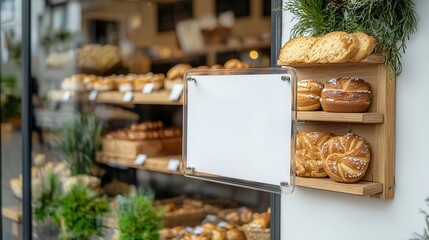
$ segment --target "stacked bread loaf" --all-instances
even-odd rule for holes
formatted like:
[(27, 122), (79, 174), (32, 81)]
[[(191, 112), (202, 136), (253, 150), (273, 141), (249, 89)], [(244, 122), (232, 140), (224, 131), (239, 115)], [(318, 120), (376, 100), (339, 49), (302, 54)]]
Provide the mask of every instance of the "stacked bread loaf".
[(282, 63), (288, 64), (305, 63), (334, 63), (355, 62), (359, 62), (366, 58), (370, 54), (372, 53), (375, 47), (375, 39), (362, 32), (347, 34), (348, 33), (337, 31), (339, 32), (332, 32), (320, 37), (303, 36), (294, 38), (287, 42), (282, 48), (280, 52), (279, 59)]

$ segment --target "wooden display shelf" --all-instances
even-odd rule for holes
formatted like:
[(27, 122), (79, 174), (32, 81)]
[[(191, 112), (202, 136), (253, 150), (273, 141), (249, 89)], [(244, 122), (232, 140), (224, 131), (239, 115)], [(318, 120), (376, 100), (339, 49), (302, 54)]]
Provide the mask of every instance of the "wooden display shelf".
[(338, 183), (328, 178), (312, 178), (296, 177), (295, 182), (296, 186), (329, 191), (349, 194), (363, 196), (368, 196), (382, 193), (383, 189), (383, 184), (375, 182), (360, 181), (356, 183), (344, 184), (346, 183)]
[[(297, 112), (297, 120), (304, 121), (304, 125), (298, 126), (298, 131), (310, 131), (329, 132), (337, 136), (342, 136), (349, 132), (353, 132), (363, 138), (369, 143), (371, 150), (371, 161), (364, 177), (361, 181), (353, 184), (344, 184), (335, 182), (328, 179), (317, 179), (297, 178), (296, 185), (299, 186), (358, 195), (375, 197), (381, 199), (392, 199), (394, 196), (394, 168), (395, 146), (395, 89), (396, 79), (388, 77), (387, 69), (385, 65), (383, 56), (379, 54), (372, 54), (363, 61), (358, 63), (312, 64), (291, 64), (290, 66), (296, 69), (298, 80), (311, 79), (324, 83), (331, 79), (341, 77), (358, 77), (363, 79), (370, 84), (370, 89), (372, 93), (371, 105), (366, 113), (329, 113), (321, 111), (307, 112)], [(279, 65), (287, 66), (279, 61)]]
[(145, 160), (143, 165), (136, 164), (133, 159), (125, 159), (102, 156), (104, 155), (101, 153), (97, 153), (97, 162), (108, 165), (122, 167), (132, 168), (165, 173), (181, 175), (182, 174), (180, 170), (182, 165), (180, 163), (177, 170), (168, 170), (169, 160), (177, 160), (181, 161), (181, 156), (175, 155), (177, 156), (150, 157)]
[(302, 121), (310, 121), (333, 122), (340, 122), (361, 123), (383, 123), (384, 117), (382, 113), (334, 113), (319, 111), (297, 111), (297, 120)]
[(277, 61), (277, 65), (280, 66), (302, 67), (319, 67), (325, 65), (339, 66), (344, 65), (358, 65), (377, 64), (381, 64), (385, 62), (385, 57), (381, 54), (379, 54), (375, 53), (377, 54), (372, 54), (368, 56), (363, 60), (361, 62), (351, 63), (353, 62), (341, 63), (326, 63), (328, 64), (320, 63), (303, 63), (287, 64), (280, 61), (281, 60)]
[[(170, 91), (164, 90), (160, 91), (155, 91), (149, 94), (144, 94), (140, 92), (132, 92), (133, 96), (130, 101), (125, 101), (124, 98), (125, 93), (117, 91), (102, 91), (98, 92), (96, 97), (95, 102), (100, 103), (130, 104), (144, 104), (167, 105), (183, 105), (183, 97), (176, 101), (169, 100)], [(49, 92), (48, 97), (51, 101), (56, 101), (60, 102), (69, 101), (89, 101), (89, 91), (73, 91), (53, 90)]]

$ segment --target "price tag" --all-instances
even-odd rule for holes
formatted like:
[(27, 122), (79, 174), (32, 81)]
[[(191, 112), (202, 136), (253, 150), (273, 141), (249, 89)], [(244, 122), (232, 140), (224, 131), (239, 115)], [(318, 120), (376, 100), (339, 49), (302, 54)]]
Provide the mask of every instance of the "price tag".
[(148, 94), (152, 93), (152, 92), (154, 88), (154, 84), (152, 83), (147, 83), (146, 85), (145, 83), (143, 90), (143, 94)]
[(71, 92), (69, 91), (65, 91), (67, 92), (64, 92), (63, 96), (63, 100), (66, 101), (70, 100), (71, 98)]
[(178, 101), (182, 93), (183, 89), (183, 84), (175, 84), (172, 89), (169, 96), (169, 100), (174, 101)]
[(167, 169), (173, 171), (177, 171), (180, 163), (180, 160), (174, 159), (170, 159), (168, 163)]
[(148, 157), (144, 154), (140, 154), (136, 157), (135, 164), (139, 165), (143, 165), (145, 161), (147, 158)]
[(122, 99), (124, 103), (125, 102), (131, 102), (133, 98), (133, 92), (125, 92)]
[(206, 218), (207, 221), (211, 222), (215, 222), (217, 220), (217, 216), (213, 215), (207, 215)]
[(222, 221), (218, 223), (217, 226), (223, 228), (224, 228), (230, 224), (226, 223), (228, 222)]
[(197, 235), (201, 234), (204, 230), (204, 228), (199, 226), (197, 226), (197, 228), (196, 226), (193, 232), (193, 233)]
[(88, 100), (93, 101), (95, 101), (97, 97), (98, 93), (97, 90), (93, 90), (89, 93), (88, 98)]

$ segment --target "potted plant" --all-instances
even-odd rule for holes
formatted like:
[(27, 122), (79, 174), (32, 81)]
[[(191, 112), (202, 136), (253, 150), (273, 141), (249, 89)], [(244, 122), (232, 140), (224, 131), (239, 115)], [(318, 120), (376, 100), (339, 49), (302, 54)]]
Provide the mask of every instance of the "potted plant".
[(122, 197), (119, 198), (118, 226), (120, 233), (119, 240), (157, 240), (160, 238), (159, 231), (163, 228), (163, 223), (160, 215), (162, 215), (162, 211), (157, 211), (153, 206), (154, 193), (150, 192), (140, 192), (134, 196)]
[(89, 174), (91, 167), (95, 162), (96, 152), (101, 148), (101, 124), (98, 123), (94, 115), (79, 115), (74, 121), (67, 124), (62, 128), (63, 137), (60, 141), (60, 146), (66, 158), (66, 162), (70, 169), (72, 175)]

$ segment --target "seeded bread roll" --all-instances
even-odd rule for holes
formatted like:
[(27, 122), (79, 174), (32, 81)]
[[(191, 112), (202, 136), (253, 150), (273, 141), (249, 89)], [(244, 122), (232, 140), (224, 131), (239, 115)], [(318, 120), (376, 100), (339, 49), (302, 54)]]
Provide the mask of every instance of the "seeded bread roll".
[(359, 49), (359, 45), (358, 40), (355, 35), (344, 33), (346, 32), (331, 32), (318, 39), (311, 47), (305, 59), (305, 63), (343, 63), (349, 61), (350, 58), (354, 56)]
[(302, 177), (328, 177), (323, 167), (321, 153), (323, 145), (331, 138), (334, 136), (330, 133), (318, 132), (299, 132), (297, 136), (296, 157), (296, 175)]
[(333, 137), (325, 143), (322, 149), (322, 161), (324, 169), (331, 179), (338, 182), (349, 183), (357, 182), (359, 180), (363, 178), (370, 163), (371, 157), (370, 145), (362, 138), (352, 133), (349, 133), (343, 136)]
[(353, 35), (358, 39), (359, 45), (359, 49), (357, 53), (348, 61), (353, 62), (359, 62), (366, 58), (368, 55), (372, 53), (375, 47), (375, 40), (372, 36), (368, 36), (368, 35), (362, 32), (353, 33)]
[(312, 111), (319, 110), (321, 106), (320, 101), (320, 99), (321, 93), (323, 89), (323, 85), (319, 82), (315, 80), (308, 79), (306, 80), (301, 80), (298, 82), (297, 95), (297, 110), (300, 111)]
[(289, 64), (300, 63), (305, 62), (305, 57), (308, 52), (313, 44), (318, 40), (318, 37), (304, 36), (300, 36), (302, 37), (297, 37), (290, 40), (283, 46), (280, 52), (279, 56), (279, 60), (283, 63)]
[(325, 87), (322, 92), (320, 101), (324, 111), (329, 112), (354, 113), (365, 112), (368, 108), (370, 104), (371, 98), (371, 93), (369, 84), (362, 79), (358, 78), (342, 77), (343, 78), (332, 79), (325, 83)]

